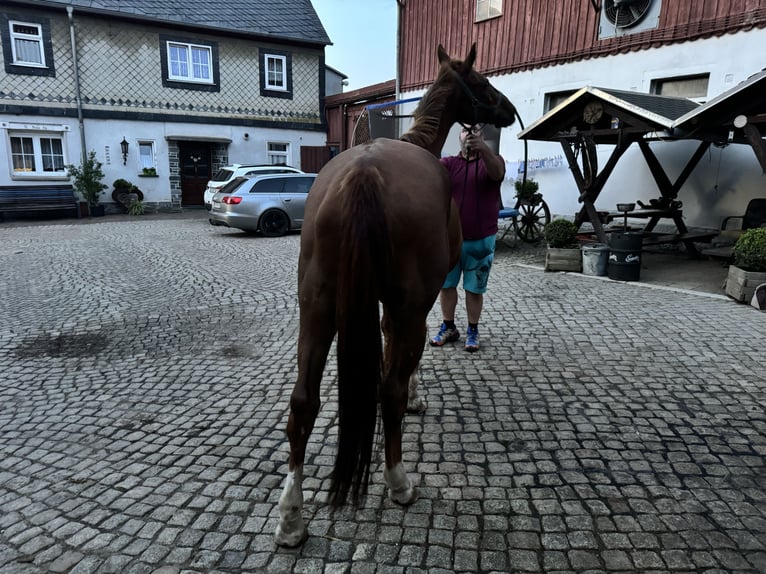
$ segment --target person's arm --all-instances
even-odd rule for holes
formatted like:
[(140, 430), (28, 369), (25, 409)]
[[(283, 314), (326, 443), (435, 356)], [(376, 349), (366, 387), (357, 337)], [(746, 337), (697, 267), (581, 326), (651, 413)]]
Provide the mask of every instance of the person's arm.
[(493, 181), (503, 181), (505, 174), (505, 163), (501, 156), (495, 154), (486, 143), (483, 138), (473, 136), (469, 136), (468, 142), (472, 150), (479, 154), (485, 164), (488, 177)]

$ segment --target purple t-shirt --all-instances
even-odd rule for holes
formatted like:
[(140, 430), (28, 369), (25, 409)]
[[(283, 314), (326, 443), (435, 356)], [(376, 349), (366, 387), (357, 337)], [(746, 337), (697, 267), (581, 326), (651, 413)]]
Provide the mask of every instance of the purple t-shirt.
[(469, 161), (459, 155), (441, 158), (441, 162), (449, 172), (452, 188), (452, 194), (460, 212), (460, 216), (463, 234), (463, 239), (470, 240), (481, 239), (496, 234), (498, 229), (497, 225), (500, 200), (500, 190), (502, 181), (494, 181), (489, 178), (484, 160), (480, 158)]

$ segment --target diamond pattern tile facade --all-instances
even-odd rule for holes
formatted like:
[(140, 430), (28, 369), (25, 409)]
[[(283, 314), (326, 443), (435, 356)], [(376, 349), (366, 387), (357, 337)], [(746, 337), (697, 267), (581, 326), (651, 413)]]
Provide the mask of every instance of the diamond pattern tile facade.
[[(186, 116), (191, 113), (207, 117), (212, 121), (230, 119), (253, 121), (295, 122), (322, 124), (319, 109), (320, 88), (318, 71), (322, 53), (319, 49), (291, 47), (293, 92), (291, 99), (260, 96), (258, 48), (265, 46), (251, 40), (220, 37), (99, 19), (81, 15), (75, 19), (81, 94), (85, 115), (89, 111), (122, 113), (126, 112)], [(62, 106), (70, 108), (75, 105), (74, 68), (69, 45), (68, 23), (65, 17), (51, 16), (51, 30), (56, 72), (55, 78), (23, 75), (7, 75), (0, 91), (0, 104)], [(193, 38), (200, 41), (217, 43), (219, 52), (220, 80), (219, 92), (181, 89), (162, 86), (160, 33), (185, 39)]]

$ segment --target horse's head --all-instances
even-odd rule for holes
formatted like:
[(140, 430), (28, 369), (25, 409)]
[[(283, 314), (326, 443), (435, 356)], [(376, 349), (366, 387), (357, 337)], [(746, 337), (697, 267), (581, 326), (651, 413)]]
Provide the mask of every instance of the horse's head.
[(454, 91), (457, 103), (457, 111), (456, 120), (463, 124), (489, 123), (499, 128), (509, 126), (515, 121), (516, 110), (512, 103), (500, 92), (492, 86), (485, 76), (476, 71), (473, 67), (476, 56), (476, 46), (474, 42), (465, 60), (452, 60), (440, 43), (438, 47), (438, 56), (441, 67), (438, 77), (453, 80), (456, 87)]

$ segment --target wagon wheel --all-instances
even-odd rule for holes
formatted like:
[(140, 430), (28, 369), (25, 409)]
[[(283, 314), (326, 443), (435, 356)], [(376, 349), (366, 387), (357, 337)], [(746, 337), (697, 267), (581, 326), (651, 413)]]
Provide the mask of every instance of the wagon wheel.
[(519, 215), (513, 219), (513, 226), (518, 237), (524, 242), (533, 243), (540, 241), (543, 237), (545, 225), (550, 222), (551, 218), (549, 207), (544, 200), (541, 200), (534, 204), (518, 201), (516, 205)]

